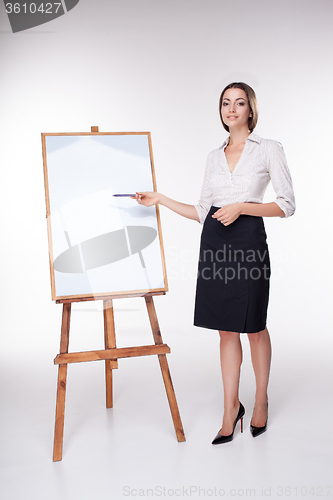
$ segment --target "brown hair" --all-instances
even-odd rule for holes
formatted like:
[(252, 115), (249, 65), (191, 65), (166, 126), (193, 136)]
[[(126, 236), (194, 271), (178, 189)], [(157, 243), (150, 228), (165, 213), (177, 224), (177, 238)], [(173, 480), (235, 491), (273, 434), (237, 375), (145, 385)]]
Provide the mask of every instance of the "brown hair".
[(248, 101), (250, 109), (251, 117), (250, 115), (248, 122), (248, 126), (251, 133), (254, 129), (258, 120), (258, 105), (256, 95), (253, 89), (248, 85), (242, 82), (233, 82), (225, 87), (221, 94), (219, 102), (219, 112), (223, 127), (229, 132), (229, 127), (223, 122), (222, 118), (222, 114), (221, 110), (223, 97), (226, 90), (233, 88), (237, 88), (243, 90), (246, 94)]

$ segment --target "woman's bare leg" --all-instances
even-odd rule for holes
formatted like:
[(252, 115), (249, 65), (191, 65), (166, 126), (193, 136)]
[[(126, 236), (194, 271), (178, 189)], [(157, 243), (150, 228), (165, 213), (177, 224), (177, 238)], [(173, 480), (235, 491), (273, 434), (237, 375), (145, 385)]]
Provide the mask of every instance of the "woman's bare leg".
[(267, 403), (268, 399), (267, 392), (269, 377), (271, 358), (271, 343), (267, 327), (258, 333), (248, 334), (250, 345), (252, 363), (255, 375), (256, 385), (255, 405), (251, 422), (252, 425), (256, 427), (260, 427), (264, 426), (267, 420)]
[(219, 331), (220, 337), (220, 352), (221, 366), (224, 394), (224, 411), (222, 427), (219, 433), (224, 436), (230, 435), (233, 431), (234, 424), (239, 410), (239, 391), (240, 369), (242, 361), (242, 349), (240, 339), (240, 334), (236, 332), (223, 331)]

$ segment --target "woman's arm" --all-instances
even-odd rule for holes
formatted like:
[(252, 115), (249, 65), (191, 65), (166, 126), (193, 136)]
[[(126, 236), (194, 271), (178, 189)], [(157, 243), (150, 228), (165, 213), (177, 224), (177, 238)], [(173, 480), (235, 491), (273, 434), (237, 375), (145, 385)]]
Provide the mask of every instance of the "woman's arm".
[(268, 169), (274, 190), (276, 194), (276, 198), (275, 203), (280, 207), (283, 212), (282, 217), (288, 217), (294, 214), (296, 206), (295, 205), (295, 199), (291, 177), (283, 147), (279, 142), (270, 140), (268, 143)]
[(233, 222), (241, 215), (248, 215), (266, 217), (272, 217), (276, 216), (283, 217), (286, 215), (283, 211), (274, 201), (270, 203), (236, 203), (224, 206), (215, 212), (212, 216), (221, 222), (226, 226), (230, 225)]
[(182, 203), (167, 197), (165, 195), (155, 192), (136, 192), (136, 199), (139, 204), (149, 207), (158, 204), (165, 206), (176, 213), (182, 216), (199, 222), (199, 218), (198, 213), (194, 206)]
[(265, 217), (284, 217), (285, 215), (284, 211), (274, 202), (269, 203), (241, 203), (242, 207), (241, 214), (246, 215), (258, 216)]

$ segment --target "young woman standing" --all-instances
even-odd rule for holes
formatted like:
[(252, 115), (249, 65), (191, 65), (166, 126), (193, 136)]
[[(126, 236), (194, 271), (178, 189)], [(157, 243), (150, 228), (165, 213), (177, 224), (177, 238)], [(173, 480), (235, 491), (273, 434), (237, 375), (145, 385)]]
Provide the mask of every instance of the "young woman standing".
[[(263, 139), (253, 133), (258, 117), (257, 101), (253, 89), (243, 82), (229, 84), (221, 94), (219, 107), (222, 124), (229, 134), (222, 146), (209, 154), (200, 200), (197, 205), (184, 204), (171, 199), (160, 193), (138, 192), (135, 198), (140, 205), (151, 206), (158, 203), (185, 217), (203, 223), (201, 241), (194, 320), (194, 325), (219, 331), (221, 368), (224, 393), (224, 412), (222, 426), (212, 444), (225, 443), (232, 440), (237, 422), (243, 419), (245, 410), (238, 397), (242, 353), (240, 333), (248, 333), (256, 385), (255, 403), (250, 428), (253, 438), (267, 430), (268, 408), (267, 391), (271, 357), (271, 345), (266, 323), (269, 292), (270, 264), (263, 217), (289, 217), (295, 212), (295, 204), (292, 183), (282, 146), (276, 141)], [(270, 179), (276, 194), (276, 201), (269, 203), (262, 203), (263, 196)]]

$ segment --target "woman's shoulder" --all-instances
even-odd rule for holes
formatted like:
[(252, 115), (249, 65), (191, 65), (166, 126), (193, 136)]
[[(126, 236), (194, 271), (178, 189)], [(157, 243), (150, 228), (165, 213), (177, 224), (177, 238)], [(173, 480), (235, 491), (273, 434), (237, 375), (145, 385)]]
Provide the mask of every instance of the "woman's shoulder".
[(283, 148), (283, 147), (280, 141), (268, 138), (263, 138), (256, 135), (256, 137), (260, 140), (260, 144), (264, 147), (271, 150), (273, 149), (274, 150)]
[(249, 140), (253, 141), (265, 147), (273, 147), (271, 148), (277, 147), (281, 147), (282, 145), (279, 141), (268, 138), (264, 138), (252, 132), (248, 137), (248, 141)]
[(221, 156), (223, 153), (223, 151), (227, 141), (224, 141), (224, 142), (220, 147), (216, 148), (208, 153), (207, 160), (208, 163), (219, 161), (221, 160)]
[(223, 141), (222, 145), (214, 149), (208, 153), (207, 159), (207, 163), (208, 165), (213, 162), (220, 162), (222, 159), (224, 149), (228, 143), (229, 141), (229, 136), (227, 136), (227, 138)]
[[(265, 158), (270, 161), (278, 158), (282, 158), (286, 155), (285, 154), (283, 146), (280, 141), (268, 138), (263, 138), (256, 135), (255, 136), (260, 145), (261, 153)], [(252, 133), (249, 137), (253, 135)]]

